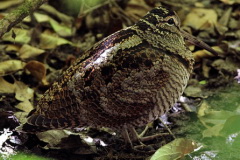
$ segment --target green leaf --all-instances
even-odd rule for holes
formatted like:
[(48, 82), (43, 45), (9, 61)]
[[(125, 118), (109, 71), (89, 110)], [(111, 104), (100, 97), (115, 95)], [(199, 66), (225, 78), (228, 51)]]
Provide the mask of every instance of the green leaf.
[(222, 130), (223, 126), (223, 124), (217, 124), (212, 127), (210, 127), (206, 129), (202, 132), (203, 138), (207, 137), (220, 136), (220, 131)]
[(240, 132), (240, 124), (239, 126), (240, 122), (240, 115), (234, 115), (236, 116), (229, 117), (226, 121), (221, 131), (219, 132), (223, 135), (229, 135), (235, 133)]
[(223, 111), (225, 110), (220, 111), (216, 111), (212, 110), (213, 111), (210, 111), (203, 116), (201, 116), (199, 117), (200, 121), (204, 123), (205, 124), (213, 124), (215, 125), (220, 124), (224, 124), (228, 118), (234, 115), (236, 115), (236, 113), (229, 111)]
[(9, 159), (14, 160), (54, 160), (51, 158), (52, 159), (48, 158), (47, 158), (31, 154), (23, 153), (19, 153), (13, 156), (10, 156)]
[(205, 80), (203, 80), (199, 82), (199, 84), (204, 85), (208, 82)]
[(150, 160), (177, 160), (182, 158), (186, 155), (194, 151), (197, 147), (196, 143), (193, 140), (181, 138), (179, 138), (165, 145), (156, 151), (153, 156), (152, 156)]

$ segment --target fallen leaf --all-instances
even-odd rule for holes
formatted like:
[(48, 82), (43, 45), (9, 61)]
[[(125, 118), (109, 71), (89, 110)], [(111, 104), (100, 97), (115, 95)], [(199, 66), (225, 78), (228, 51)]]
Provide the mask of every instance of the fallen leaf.
[(150, 160), (177, 160), (182, 158), (186, 155), (194, 151), (197, 147), (197, 145), (193, 140), (181, 138), (179, 138), (165, 145), (156, 151), (153, 156), (152, 156)]
[(10, 7), (12, 7), (19, 4), (23, 2), (23, 0), (6, 0), (4, 1), (0, 1), (0, 10), (6, 9)]
[[(18, 28), (14, 28), (12, 29), (8, 32), (3, 35), (2, 39), (3, 41), (7, 41), (15, 43), (25, 44), (29, 43), (31, 39), (31, 35), (30, 30)], [(14, 38), (12, 36), (13, 30), (15, 32), (13, 33), (17, 36)]]
[(200, 117), (199, 118), (201, 122), (205, 124), (205, 126), (208, 126), (220, 124), (224, 124), (228, 118), (236, 114), (236, 113), (230, 111), (226, 111), (222, 110), (223, 111), (208, 110), (210, 111), (205, 111), (205, 115)]
[(62, 20), (60, 21), (66, 24), (70, 24), (68, 25), (72, 24), (73, 20), (74, 21), (73, 17), (67, 15), (62, 13), (63, 12), (60, 12), (56, 9), (50, 5), (46, 4), (43, 4), (40, 8), (48, 13), (51, 13), (49, 14), (56, 16), (58, 19)]
[(34, 61), (30, 61), (26, 64), (25, 69), (27, 69), (35, 78), (43, 83), (43, 85), (48, 85), (48, 83), (46, 79), (46, 69), (44, 64), (40, 62), (33, 60)]
[(32, 98), (33, 98), (33, 96), (34, 90), (30, 88), (25, 84), (24, 83), (19, 81), (15, 81), (14, 85), (16, 86), (15, 91), (15, 98), (20, 101), (23, 101), (28, 100)]
[[(236, 37), (239, 37), (240, 21), (238, 19), (234, 19), (232, 16), (229, 21), (228, 27), (230, 28), (228, 29), (231, 29), (233, 33)], [(227, 32), (226, 35), (228, 34)]]
[(216, 26), (217, 31), (222, 35), (224, 35), (227, 30), (228, 32), (228, 28), (227, 26), (230, 20), (232, 11), (232, 7), (229, 7), (226, 11), (225, 10), (223, 14), (218, 21), (217, 25)]
[[(20, 122), (20, 124), (23, 124), (27, 122), (27, 117), (29, 113), (30, 112), (15, 112), (14, 114), (16, 117)], [(21, 128), (21, 127), (22, 126), (18, 127)]]
[(23, 22), (27, 23), (31, 23), (31, 16), (28, 16), (24, 18), (23, 21)]
[(60, 36), (65, 37), (72, 36), (74, 34), (74, 30), (72, 26), (70, 25), (73, 23), (67, 24), (58, 22), (52, 18), (47, 15), (38, 13), (34, 13), (34, 16), (39, 23), (45, 23), (43, 22), (47, 23), (46, 22), (50, 24), (56, 33)]
[(18, 52), (20, 50), (20, 46), (15, 44), (9, 44), (7, 45), (6, 46), (5, 51), (9, 52), (12, 51)]
[(65, 4), (63, 0), (63, 2), (65, 5), (65, 12), (68, 12), (68, 14), (72, 14), (72, 15), (76, 14), (73, 12), (78, 12), (78, 16), (81, 16), (87, 13), (88, 13), (94, 9), (94, 8), (99, 7), (103, 4), (105, 3), (106, 5), (107, 1), (105, 0), (99, 0), (87, 1), (83, 1), (65, 0)]
[(135, 20), (139, 20), (141, 18), (150, 10), (151, 10), (151, 7), (148, 6), (145, 1), (137, 0), (139, 1), (134, 0), (130, 0), (127, 4), (126, 9), (125, 7), (125, 12), (127, 16), (128, 14), (128, 17)]
[(198, 110), (198, 114), (197, 112), (199, 118), (200, 117), (201, 117), (205, 115), (207, 111), (208, 112), (210, 110), (211, 106), (209, 106), (209, 104), (204, 100), (201, 104)]
[(12, 73), (17, 71), (23, 69), (26, 63), (19, 60), (9, 60), (1, 62), (0, 63), (0, 76), (4, 76), (4, 75)]
[(14, 93), (15, 89), (15, 85), (13, 84), (8, 82), (1, 77), (0, 78), (0, 93)]
[(27, 44), (24, 44), (19, 51), (19, 55), (20, 53), (19, 57), (23, 59), (25, 59), (37, 56), (45, 52), (44, 50), (31, 46)]
[(228, 135), (240, 132), (240, 124), (239, 126), (240, 119), (240, 115), (235, 115), (233, 116), (228, 118), (224, 124), (224, 125), (220, 133), (225, 136), (229, 136)]
[(75, 32), (74, 31), (73, 27), (71, 26), (60, 23), (59, 23), (55, 20), (54, 19), (50, 19), (50, 21), (49, 21), (51, 25), (54, 30), (59, 36), (64, 37), (73, 36)]
[(40, 37), (40, 45), (39, 43), (40, 48), (45, 49), (52, 49), (56, 48), (56, 47), (64, 44), (68, 44), (73, 45), (73, 43), (65, 39), (60, 37), (57, 35), (47, 31), (47, 32), (42, 33)]
[(22, 102), (18, 103), (15, 107), (23, 111), (28, 113), (29, 112), (34, 109), (33, 104), (32, 106), (32, 102), (31, 104), (30, 101), (26, 99)]
[(213, 126), (206, 129), (202, 132), (203, 138), (216, 136), (220, 136), (220, 132), (222, 129), (224, 125), (222, 124), (217, 124)]
[(202, 63), (202, 73), (204, 77), (205, 78), (209, 78), (210, 76), (209, 77), (211, 69), (211, 68), (208, 64), (208, 60), (204, 59)]
[(216, 26), (217, 20), (217, 14), (215, 10), (213, 9), (195, 8), (186, 16), (186, 18), (183, 23), (183, 25), (192, 27), (193, 28), (197, 30), (203, 30), (211, 28), (209, 27), (214, 27), (215, 24)]
[[(195, 52), (194, 51), (193, 55), (196, 62), (198, 62), (205, 58), (209, 58), (214, 56), (213, 54), (206, 50), (199, 50)], [(214, 47), (210, 47), (212, 48), (220, 55), (221, 55), (225, 52), (218, 46), (212, 46)]]
[(36, 134), (39, 139), (44, 142), (48, 143), (49, 144), (45, 147), (46, 149), (53, 148), (51, 149), (56, 148), (54, 149), (61, 148), (56, 146), (59, 144), (60, 144), (62, 139), (68, 137), (71, 133), (64, 130), (48, 130), (50, 131), (41, 132)]
[(222, 2), (226, 4), (232, 5), (233, 4), (239, 4), (240, 2), (240, 0), (219, 0)]
[(221, 71), (223, 71), (234, 74), (239, 67), (240, 69), (240, 65), (239, 62), (235, 59), (231, 57), (227, 57), (226, 59), (218, 59), (211, 63), (213, 64), (211, 64), (216, 70)]

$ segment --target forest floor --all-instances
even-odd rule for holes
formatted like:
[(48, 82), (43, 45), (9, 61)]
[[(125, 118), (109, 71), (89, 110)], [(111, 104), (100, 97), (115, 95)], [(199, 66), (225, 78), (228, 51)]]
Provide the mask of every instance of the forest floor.
[[(51, 4), (45, 4), (5, 34), (0, 40), (0, 155), (2, 159), (85, 159), (161, 159), (165, 160), (178, 159), (192, 159), (215, 160), (240, 159), (239, 151), (240, 147), (240, 61), (240, 0), (217, 0), (213, 1), (187, 0), (182, 1), (176, 0), (160, 1), (129, 0), (117, 2), (104, 0), (99, 0), (96, 4), (83, 1), (75, 6), (68, 4), (64, 1), (60, 2), (51, 1)], [(201, 39), (218, 52), (220, 56), (215, 56), (210, 53), (195, 46), (189, 45), (194, 55), (195, 61), (194, 70), (187, 87), (179, 101), (170, 111), (161, 117), (162, 121), (157, 120), (150, 124), (146, 136), (161, 134), (158, 138), (145, 142), (146, 146), (135, 151), (126, 148), (123, 140), (119, 134), (107, 128), (100, 129), (86, 128), (80, 131), (54, 130), (36, 134), (29, 134), (16, 131), (16, 127), (25, 122), (27, 115), (36, 105), (41, 96), (62, 73), (80, 56), (95, 43), (120, 29), (133, 24), (153, 8), (160, 5), (165, 6), (176, 11), (182, 22), (182, 28)], [(0, 1), (0, 19), (22, 2), (18, 0)], [(139, 133), (145, 128), (136, 129)], [(169, 134), (168, 127), (171, 131)]]

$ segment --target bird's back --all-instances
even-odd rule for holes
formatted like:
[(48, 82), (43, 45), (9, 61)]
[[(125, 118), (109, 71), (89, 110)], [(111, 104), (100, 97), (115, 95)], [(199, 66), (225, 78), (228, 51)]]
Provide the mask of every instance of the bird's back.
[[(121, 128), (125, 125), (130, 126), (141, 126), (155, 119), (159, 116), (167, 111), (177, 100), (183, 92), (192, 69), (193, 59), (191, 52), (184, 45), (183, 37), (178, 33), (171, 30), (167, 31), (164, 27), (159, 29), (155, 27), (157, 19), (155, 13), (155, 9), (154, 12), (148, 14), (141, 22), (141, 20), (135, 25), (117, 32), (99, 42), (95, 46), (85, 53), (84, 57), (79, 58), (63, 75), (59, 80), (55, 82), (39, 101), (36, 109), (29, 114), (28, 122), (23, 126), (23, 130), (28, 131), (41, 131), (50, 129), (71, 128), (86, 126), (100, 127)], [(166, 14), (166, 19), (169, 14), (174, 16), (174, 12), (168, 13), (164, 10), (162, 11), (159, 7), (161, 14)], [(145, 20), (154, 20), (153, 24)], [(165, 24), (167, 22), (161, 21), (161, 23)], [(176, 47), (171, 48), (172, 44)]]

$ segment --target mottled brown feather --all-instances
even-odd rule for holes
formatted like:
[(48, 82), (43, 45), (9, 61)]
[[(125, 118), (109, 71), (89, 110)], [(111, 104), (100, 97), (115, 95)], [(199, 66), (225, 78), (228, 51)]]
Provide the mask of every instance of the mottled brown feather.
[[(51, 129), (72, 128), (85, 126), (100, 127), (107, 127), (119, 129), (125, 126), (141, 126), (157, 118), (168, 110), (179, 98), (187, 84), (194, 63), (192, 54), (189, 49), (185, 46), (184, 38), (181, 34), (177, 14), (162, 7), (158, 7), (149, 12), (146, 16), (134, 25), (125, 29), (119, 31), (109, 36), (96, 44), (89, 50), (70, 67), (59, 80), (55, 82), (47, 92), (43, 96), (38, 103), (35, 111), (29, 115), (28, 122), (23, 126), (23, 130), (28, 131), (41, 131)], [(169, 19), (175, 19), (175, 24), (170, 24)]]

